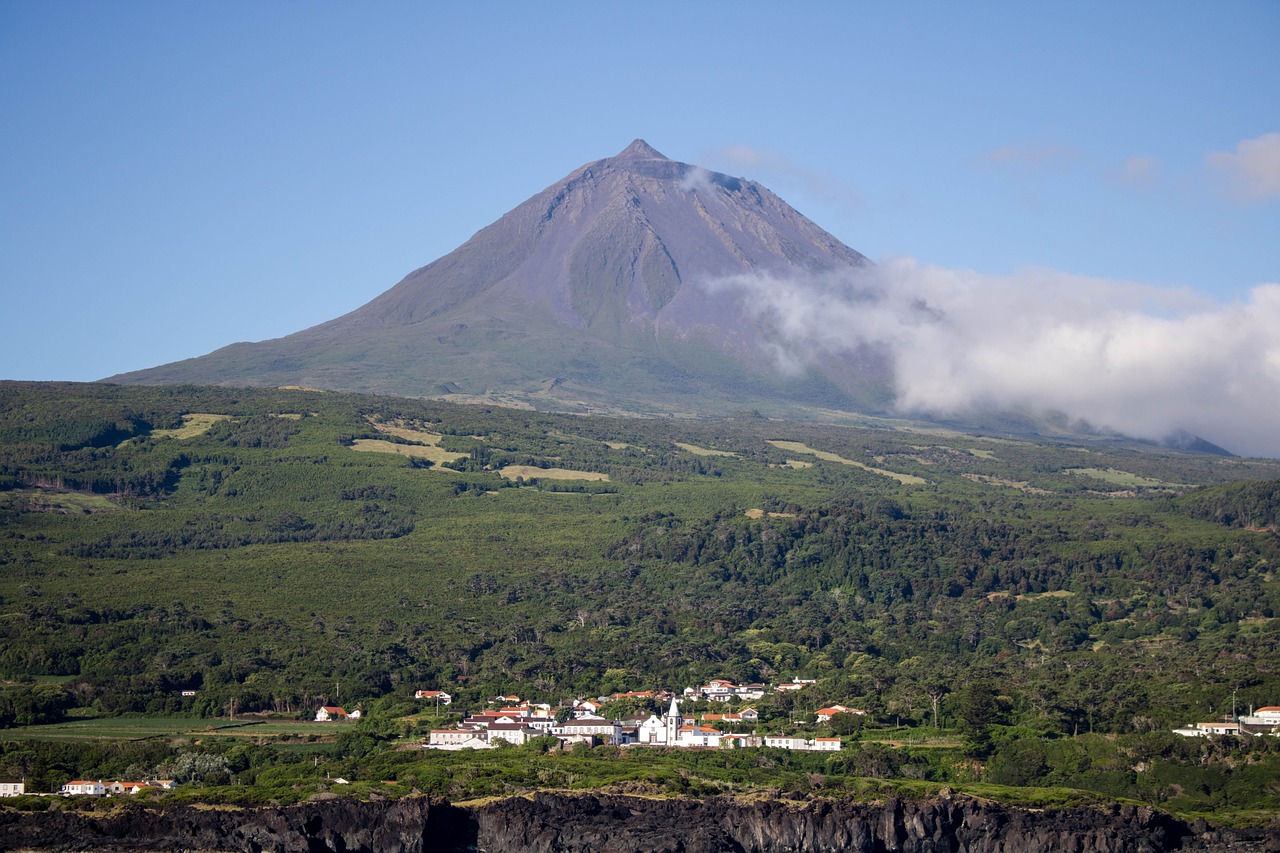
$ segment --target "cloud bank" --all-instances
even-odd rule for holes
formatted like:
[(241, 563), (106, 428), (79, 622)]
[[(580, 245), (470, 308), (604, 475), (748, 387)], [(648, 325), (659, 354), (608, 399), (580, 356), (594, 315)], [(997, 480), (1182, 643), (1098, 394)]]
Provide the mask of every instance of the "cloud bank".
[(990, 407), (1056, 410), (1099, 427), (1157, 441), (1184, 429), (1238, 453), (1280, 457), (1280, 283), (1255, 286), (1247, 301), (1221, 306), (1191, 292), (1083, 277), (1047, 270), (1030, 270), (1003, 277), (926, 266), (905, 258), (862, 272), (803, 277), (736, 276), (709, 283), (710, 290), (735, 293), (765, 332), (781, 367), (792, 370), (818, 364), (863, 345), (877, 346), (893, 355), (898, 407), (905, 413), (953, 414)]

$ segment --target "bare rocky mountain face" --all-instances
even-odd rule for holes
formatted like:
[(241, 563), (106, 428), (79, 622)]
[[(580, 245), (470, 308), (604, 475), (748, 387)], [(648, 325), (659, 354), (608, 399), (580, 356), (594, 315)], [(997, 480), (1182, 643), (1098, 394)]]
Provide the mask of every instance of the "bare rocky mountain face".
[(742, 292), (712, 286), (731, 276), (852, 275), (870, 263), (760, 185), (668, 159), (639, 139), (616, 156), (587, 164), (504, 215), (453, 252), (413, 272), (385, 293), (350, 314), (280, 339), (231, 345), (205, 356), (110, 378), (114, 383), (284, 385), (417, 396), (465, 395), (572, 410), (699, 413), (796, 405), (870, 411), (884, 409), (891, 397), (887, 365), (874, 351), (855, 352), (837, 361), (801, 370), (780, 370), (767, 324), (744, 309)]

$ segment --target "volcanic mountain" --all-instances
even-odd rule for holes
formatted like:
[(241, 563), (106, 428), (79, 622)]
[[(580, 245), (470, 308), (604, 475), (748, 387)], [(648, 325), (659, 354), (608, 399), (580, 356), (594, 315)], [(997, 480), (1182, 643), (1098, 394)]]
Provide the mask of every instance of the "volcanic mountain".
[(615, 156), (587, 164), (505, 214), (454, 251), (413, 272), (388, 291), (349, 314), (280, 339), (231, 345), (204, 356), (110, 378), (113, 382), (155, 384), (182, 383), (290, 386), (421, 396), (463, 395), (554, 409), (708, 413), (751, 407), (776, 410), (780, 404), (875, 411), (889, 402), (886, 366), (874, 352), (855, 353), (821, 366), (781, 370), (767, 322), (745, 308), (741, 291), (714, 285), (735, 276), (850, 276), (870, 263), (759, 184), (670, 160), (639, 139)]

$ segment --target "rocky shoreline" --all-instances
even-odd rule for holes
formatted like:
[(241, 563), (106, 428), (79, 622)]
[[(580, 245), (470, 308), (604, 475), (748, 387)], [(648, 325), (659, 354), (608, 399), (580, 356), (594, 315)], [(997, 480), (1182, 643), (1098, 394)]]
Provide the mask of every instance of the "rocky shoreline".
[(658, 799), (592, 794), (537, 794), (464, 807), (418, 797), (395, 801), (324, 800), (285, 807), (239, 808), (187, 806), (154, 808), (131, 804), (109, 814), (71, 811), (37, 812), (0, 811), (0, 851), (115, 851), (133, 853), (163, 851), (317, 853), (405, 853), (599, 851), (614, 853), (732, 853), (865, 851), (869, 853), (1016, 853), (1036, 851), (1075, 853), (1158, 853), (1162, 851), (1280, 853), (1280, 825), (1258, 830), (1220, 830), (1200, 822), (1189, 824), (1153, 809), (1129, 807), (1024, 810), (957, 796), (875, 803), (824, 800), (801, 804), (772, 801)]

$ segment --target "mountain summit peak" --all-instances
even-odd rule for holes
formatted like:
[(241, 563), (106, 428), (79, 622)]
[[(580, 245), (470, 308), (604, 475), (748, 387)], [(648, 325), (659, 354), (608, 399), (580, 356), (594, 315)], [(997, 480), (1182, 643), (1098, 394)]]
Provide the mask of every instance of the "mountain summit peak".
[(853, 353), (801, 372), (780, 365), (776, 321), (756, 315), (745, 291), (721, 282), (836, 278), (869, 262), (760, 185), (667, 158), (640, 138), (612, 158), (589, 161), (484, 227), (463, 245), (406, 276), (401, 282), (351, 313), (278, 340), (233, 345), (204, 357), (112, 378), (117, 382), (299, 385), (307, 387), (424, 396), (463, 394), (557, 408), (648, 413), (734, 411), (757, 399), (777, 406), (812, 405), (828, 409), (882, 405), (880, 363)]
[(665, 160), (669, 159), (655, 149), (642, 139), (637, 138), (617, 155), (615, 159), (656, 159)]

